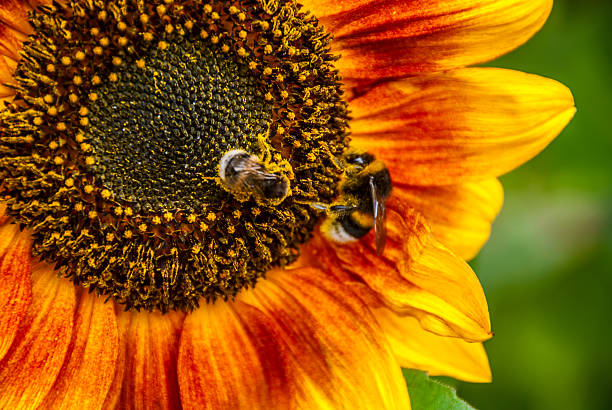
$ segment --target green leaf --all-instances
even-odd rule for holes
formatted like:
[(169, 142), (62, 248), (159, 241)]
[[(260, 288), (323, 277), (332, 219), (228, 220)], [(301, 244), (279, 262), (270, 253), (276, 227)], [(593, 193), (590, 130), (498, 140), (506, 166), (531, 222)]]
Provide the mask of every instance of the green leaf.
[(474, 408), (459, 398), (457, 397), (455, 389), (451, 387), (429, 378), (425, 372), (413, 370), (403, 369), (404, 376), (408, 387), (412, 410), (474, 410)]

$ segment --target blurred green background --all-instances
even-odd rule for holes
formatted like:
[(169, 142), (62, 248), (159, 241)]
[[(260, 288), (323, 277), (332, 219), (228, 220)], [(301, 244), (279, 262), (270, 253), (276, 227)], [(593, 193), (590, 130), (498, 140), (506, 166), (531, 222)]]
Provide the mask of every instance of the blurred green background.
[(458, 394), (478, 409), (558, 409), (612, 409), (612, 125), (612, 1), (556, 0), (551, 16), (542, 30), (523, 47), (487, 65), (510, 68), (551, 77), (567, 85), (573, 91), (578, 111), (574, 119), (556, 141), (534, 160), (502, 178), (506, 194), (504, 207), (493, 227), (492, 238), (472, 265), (479, 276), (487, 295), (495, 337), (486, 344), (491, 363), (494, 381), (489, 385), (458, 383)]

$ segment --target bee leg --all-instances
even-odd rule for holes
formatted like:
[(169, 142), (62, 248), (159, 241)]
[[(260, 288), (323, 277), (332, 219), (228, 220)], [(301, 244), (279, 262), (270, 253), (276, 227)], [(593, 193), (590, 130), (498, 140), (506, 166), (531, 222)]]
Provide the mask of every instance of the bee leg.
[(357, 209), (357, 205), (331, 205), (319, 202), (312, 202), (308, 204), (316, 210), (325, 211), (329, 214), (338, 215), (345, 215), (351, 213)]
[(327, 211), (329, 209), (329, 205), (319, 202), (312, 202), (308, 204), (313, 208), (317, 210), (323, 211)]
[(328, 208), (328, 212), (333, 214), (340, 215), (345, 215), (350, 213), (358, 209), (359, 208), (355, 205), (333, 205)]
[(258, 136), (257, 139), (257, 145), (259, 145), (261, 151), (261, 155), (260, 158), (262, 163), (264, 164), (268, 164), (271, 160), (272, 156), (270, 152), (270, 148), (268, 144), (262, 136)]
[(338, 171), (340, 171), (344, 172), (346, 168), (342, 162), (338, 157), (334, 156), (327, 146), (326, 145), (325, 150), (325, 151), (328, 156)]

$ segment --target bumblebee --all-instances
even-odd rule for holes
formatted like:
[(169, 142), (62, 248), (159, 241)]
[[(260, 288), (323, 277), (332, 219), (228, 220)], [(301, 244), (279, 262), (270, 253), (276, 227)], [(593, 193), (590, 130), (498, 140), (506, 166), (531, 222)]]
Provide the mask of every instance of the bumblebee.
[(271, 172), (263, 161), (258, 156), (250, 154), (243, 150), (237, 149), (227, 152), (221, 159), (219, 165), (219, 174), (220, 178), (227, 190), (233, 193), (240, 199), (246, 200), (249, 196), (253, 196), (257, 201), (275, 204), (281, 203), (289, 193), (289, 179), (279, 172)]
[(326, 210), (329, 217), (323, 222), (321, 229), (325, 236), (334, 241), (340, 243), (354, 242), (367, 235), (373, 227), (375, 231), (377, 255), (381, 255), (385, 246), (386, 236), (386, 200), (392, 192), (392, 182), (389, 173), (384, 163), (367, 152), (349, 151), (339, 159), (339, 165), (344, 171), (344, 175), (339, 184), (339, 197), (332, 205), (314, 204), (315, 208)]

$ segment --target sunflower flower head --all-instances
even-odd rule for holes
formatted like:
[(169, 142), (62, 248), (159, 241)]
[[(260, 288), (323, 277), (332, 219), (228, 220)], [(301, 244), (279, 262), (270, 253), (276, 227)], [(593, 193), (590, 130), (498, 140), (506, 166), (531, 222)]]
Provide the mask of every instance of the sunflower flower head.
[(491, 381), (491, 373), (482, 342), (492, 335), (485, 295), (468, 262), (484, 244), (504, 198), (498, 176), (527, 161), (547, 146), (575, 114), (572, 94), (560, 83), (533, 75), (493, 68), (465, 68), (494, 58), (522, 44), (542, 26), (551, 8), (551, 0), (447, 0), (417, 1), (243, 0), (239, 1), (145, 0), (100, 0), (44, 1), (6, 0), (0, 4), (0, 408), (122, 408), (294, 409), (303, 408), (407, 409), (411, 406), (400, 366), (475, 382)]

